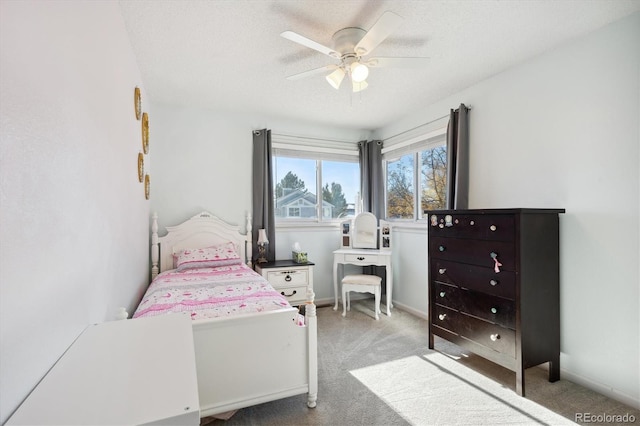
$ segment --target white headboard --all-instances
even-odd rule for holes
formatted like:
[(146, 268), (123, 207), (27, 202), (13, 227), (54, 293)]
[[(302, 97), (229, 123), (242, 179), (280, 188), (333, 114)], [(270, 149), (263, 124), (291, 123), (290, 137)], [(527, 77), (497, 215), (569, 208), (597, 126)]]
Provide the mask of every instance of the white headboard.
[(241, 233), (238, 225), (231, 225), (214, 216), (208, 212), (204, 211), (199, 214), (178, 225), (166, 227), (168, 234), (162, 237), (158, 237), (157, 213), (152, 214), (152, 236), (151, 241), (152, 281), (160, 272), (174, 268), (173, 254), (185, 248), (201, 248), (228, 242), (233, 242), (239, 255), (246, 263), (251, 264), (252, 248), (252, 234), (251, 215), (247, 215), (246, 234)]

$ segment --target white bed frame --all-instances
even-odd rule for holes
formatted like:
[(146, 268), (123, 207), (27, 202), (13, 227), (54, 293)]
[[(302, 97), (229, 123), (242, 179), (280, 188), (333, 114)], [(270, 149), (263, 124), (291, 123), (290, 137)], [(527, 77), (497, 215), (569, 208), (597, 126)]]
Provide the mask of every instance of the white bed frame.
[[(317, 393), (317, 321), (314, 294), (309, 292), (305, 309), (305, 327), (296, 325), (298, 311), (295, 307), (262, 313), (233, 317), (193, 321), (193, 328), (201, 418), (304, 393), (308, 394), (307, 406), (311, 408), (316, 407)], [(158, 238), (157, 214), (153, 213), (151, 246), (152, 280), (161, 272), (173, 268), (173, 254), (184, 248), (199, 248), (230, 241), (235, 244), (242, 258), (249, 264), (251, 256), (251, 217), (247, 217), (246, 234), (241, 234), (238, 226), (228, 224), (207, 212), (203, 212), (179, 225), (167, 227), (168, 235)]]

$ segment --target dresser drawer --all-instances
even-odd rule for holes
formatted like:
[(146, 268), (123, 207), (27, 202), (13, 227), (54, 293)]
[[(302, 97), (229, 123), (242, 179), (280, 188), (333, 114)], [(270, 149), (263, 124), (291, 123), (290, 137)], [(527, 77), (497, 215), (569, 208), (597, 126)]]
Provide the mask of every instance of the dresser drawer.
[(515, 331), (464, 314), (447, 308), (436, 305), (433, 310), (432, 324), (445, 329), (465, 338), (501, 353), (508, 355), (515, 358)]
[(504, 270), (515, 271), (515, 253), (514, 244), (510, 242), (493, 241), (483, 240), (471, 240), (437, 237), (431, 237), (429, 240), (429, 255), (433, 258), (448, 260), (487, 267), (494, 268), (495, 264), (491, 254), (496, 252), (498, 261), (501, 263), (500, 270)]
[(454, 262), (438, 259), (433, 259), (431, 263), (431, 279), (437, 281), (452, 284), (464, 288), (498, 296), (515, 300), (515, 293), (516, 279), (515, 272), (503, 270), (497, 274), (492, 267), (484, 267)]
[(482, 293), (466, 290), (460, 290), (459, 299), (457, 302), (458, 310), (489, 321), (511, 329), (515, 329), (515, 302), (511, 300), (489, 295)]
[(461, 296), (460, 294), (463, 290), (458, 289), (458, 288), (444, 283), (434, 282), (433, 285), (434, 292), (432, 295), (434, 303), (458, 310), (460, 305), (460, 300)]
[(378, 264), (379, 260), (378, 255), (372, 254), (345, 254), (345, 261), (352, 264), (358, 264), (367, 265)]
[[(446, 219), (446, 214), (434, 214), (429, 216), (429, 221), (430, 225), (429, 230), (430, 234), (434, 236), (440, 236), (491, 240), (500, 241), (514, 241), (515, 237), (515, 220), (513, 215), (485, 215), (463, 214), (450, 214), (452, 219), (448, 227)], [(433, 216), (435, 216), (435, 223), (434, 221)]]

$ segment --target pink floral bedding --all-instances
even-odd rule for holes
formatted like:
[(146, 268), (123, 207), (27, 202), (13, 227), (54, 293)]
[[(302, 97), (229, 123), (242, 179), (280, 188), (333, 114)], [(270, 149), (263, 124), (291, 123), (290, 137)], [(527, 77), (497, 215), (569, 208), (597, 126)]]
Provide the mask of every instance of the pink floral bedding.
[(167, 313), (188, 312), (193, 320), (222, 317), (275, 310), (291, 306), (285, 298), (278, 292), (261, 276), (244, 264), (236, 264), (211, 268), (192, 269), (180, 272), (173, 270), (163, 272), (152, 282), (133, 316), (134, 318), (159, 315)]

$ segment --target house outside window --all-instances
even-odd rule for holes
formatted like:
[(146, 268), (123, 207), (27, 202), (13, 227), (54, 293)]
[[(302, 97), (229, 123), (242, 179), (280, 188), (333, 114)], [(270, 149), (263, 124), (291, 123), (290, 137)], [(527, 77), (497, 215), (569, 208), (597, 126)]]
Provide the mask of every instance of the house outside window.
[(356, 142), (340, 142), (330, 141), (321, 143), (314, 139), (313, 143), (320, 146), (311, 146), (309, 142), (287, 139), (282, 143), (274, 135), (273, 161), (275, 216), (277, 221), (299, 221), (328, 222), (354, 216), (359, 200), (360, 177)]

